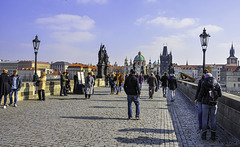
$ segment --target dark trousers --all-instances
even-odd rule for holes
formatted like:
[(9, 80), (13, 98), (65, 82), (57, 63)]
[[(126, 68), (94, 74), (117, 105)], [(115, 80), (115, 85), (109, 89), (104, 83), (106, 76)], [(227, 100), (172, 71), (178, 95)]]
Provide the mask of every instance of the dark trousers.
[(38, 94), (39, 100), (45, 100), (45, 90), (38, 90)]
[(90, 100), (91, 94), (85, 94), (85, 98), (89, 98)]
[(149, 86), (149, 97), (152, 98), (153, 98), (154, 94), (154, 87), (153, 86)]
[(66, 94), (66, 87), (61, 85), (60, 95), (64, 94), (65, 96)]
[[(4, 106), (6, 106), (7, 98), (8, 95), (4, 95)], [(2, 96), (0, 96), (0, 103), (1, 105), (2, 97)]]

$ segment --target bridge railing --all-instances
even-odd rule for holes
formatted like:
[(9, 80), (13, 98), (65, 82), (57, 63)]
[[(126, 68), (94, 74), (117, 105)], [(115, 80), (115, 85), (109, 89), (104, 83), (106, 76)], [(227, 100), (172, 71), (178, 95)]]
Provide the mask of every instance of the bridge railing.
[[(217, 123), (228, 132), (237, 138), (240, 139), (240, 97), (238, 96), (223, 92), (223, 96), (219, 98), (219, 101), (217, 111)], [(194, 103), (195, 96), (197, 88), (197, 84), (192, 83), (190, 82), (178, 80), (178, 89)], [(194, 118), (192, 119), (196, 119), (198, 118)]]

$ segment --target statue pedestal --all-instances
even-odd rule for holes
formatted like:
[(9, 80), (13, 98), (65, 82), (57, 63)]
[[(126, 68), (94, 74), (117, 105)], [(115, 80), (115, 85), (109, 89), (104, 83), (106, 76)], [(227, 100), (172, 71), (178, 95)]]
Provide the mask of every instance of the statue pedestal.
[(104, 73), (105, 65), (103, 64), (99, 64), (97, 65), (98, 67), (98, 73), (97, 78), (104, 78), (105, 77)]
[(106, 78), (97, 78), (95, 81), (95, 86), (101, 87), (105, 87), (106, 86), (105, 79)]

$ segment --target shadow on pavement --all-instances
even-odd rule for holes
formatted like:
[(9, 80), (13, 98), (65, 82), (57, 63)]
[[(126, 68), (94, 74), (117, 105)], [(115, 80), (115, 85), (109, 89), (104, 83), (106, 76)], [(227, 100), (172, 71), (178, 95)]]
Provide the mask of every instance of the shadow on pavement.
[(87, 100), (84, 98), (48, 98), (51, 100)]
[(60, 118), (76, 119), (82, 119), (97, 120), (108, 120), (106, 119), (113, 120), (129, 120), (126, 118), (109, 118), (94, 116), (62, 116)]
[(104, 106), (92, 106), (88, 108), (118, 108), (120, 107), (116, 107)]
[(121, 137), (115, 138), (118, 142), (125, 143), (141, 144), (148, 145), (159, 145), (163, 143), (172, 142), (177, 142), (177, 140), (172, 140), (162, 139), (156, 138), (144, 137), (140, 136), (137, 138), (125, 138)]
[(159, 129), (155, 129), (145, 128), (133, 128), (131, 129), (122, 129), (118, 131), (121, 132), (136, 132), (151, 133), (158, 133), (169, 134), (174, 132), (174, 130)]

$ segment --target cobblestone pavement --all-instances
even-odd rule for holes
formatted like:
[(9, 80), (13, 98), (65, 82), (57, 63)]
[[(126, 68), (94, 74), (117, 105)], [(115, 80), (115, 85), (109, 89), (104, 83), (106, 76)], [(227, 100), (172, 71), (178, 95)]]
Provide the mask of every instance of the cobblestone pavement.
[[(147, 87), (145, 84), (140, 101), (141, 120), (127, 120), (127, 105), (126, 96), (124, 92), (119, 95), (110, 95), (110, 88), (101, 87), (95, 89), (95, 94), (91, 99), (85, 100), (83, 95), (76, 95), (70, 94), (66, 97), (54, 96), (48, 97), (46, 101), (28, 100), (19, 102), (17, 108), (11, 107), (7, 107), (7, 109), (0, 109), (0, 146), (212, 146), (231, 146), (239, 144), (239, 141), (228, 134), (218, 127), (218, 137), (216, 142), (206, 141), (201, 141), (199, 132), (197, 132), (197, 108), (186, 98), (179, 92), (176, 93), (177, 98), (174, 103), (168, 102), (167, 99), (162, 97), (161, 90), (156, 93), (154, 99), (148, 99), (148, 94)], [(135, 107), (133, 103), (133, 115), (135, 112)]]

